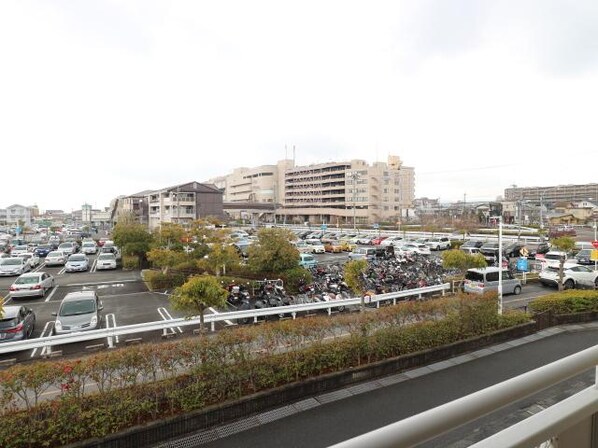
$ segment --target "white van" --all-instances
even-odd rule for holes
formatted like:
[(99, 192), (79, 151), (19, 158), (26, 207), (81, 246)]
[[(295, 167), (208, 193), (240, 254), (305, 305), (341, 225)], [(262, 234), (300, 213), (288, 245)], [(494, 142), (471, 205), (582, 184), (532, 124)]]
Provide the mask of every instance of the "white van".
[[(465, 277), (464, 291), (470, 293), (483, 294), (490, 291), (494, 292), (498, 292), (499, 276), (499, 268), (495, 267), (487, 267), (485, 268), (473, 268), (468, 270)], [(511, 272), (503, 268), (502, 273), (502, 290), (503, 294), (513, 294), (517, 295), (521, 293), (522, 286), (520, 280), (514, 277)]]

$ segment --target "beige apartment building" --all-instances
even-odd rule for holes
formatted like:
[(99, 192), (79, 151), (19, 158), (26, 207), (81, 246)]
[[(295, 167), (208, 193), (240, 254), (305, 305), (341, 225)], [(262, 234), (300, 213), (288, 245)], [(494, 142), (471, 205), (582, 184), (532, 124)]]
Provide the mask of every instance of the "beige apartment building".
[[(267, 165), (254, 168), (238, 168), (229, 175), (208, 180), (224, 192), (225, 210), (228, 203), (262, 203), (274, 203), (273, 213), (277, 222), (286, 222), (340, 225), (386, 223), (396, 223), (408, 208), (412, 207), (415, 194), (414, 168), (403, 165), (399, 157), (389, 156), (387, 162), (376, 162), (369, 166), (365, 160), (353, 160), (346, 162), (333, 162), (304, 166), (294, 166), (293, 160), (283, 160), (274, 165)], [(235, 216), (238, 210), (228, 212)]]

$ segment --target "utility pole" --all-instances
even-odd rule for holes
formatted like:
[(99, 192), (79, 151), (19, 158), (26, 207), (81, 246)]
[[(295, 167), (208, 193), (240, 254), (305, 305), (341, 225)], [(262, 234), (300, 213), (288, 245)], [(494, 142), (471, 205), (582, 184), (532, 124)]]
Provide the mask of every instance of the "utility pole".
[(356, 195), (357, 189), (356, 191), (357, 180), (360, 176), (358, 172), (357, 171), (353, 171), (349, 173), (349, 177), (351, 177), (353, 186), (352, 198), (353, 204), (353, 229), (355, 232), (356, 228)]

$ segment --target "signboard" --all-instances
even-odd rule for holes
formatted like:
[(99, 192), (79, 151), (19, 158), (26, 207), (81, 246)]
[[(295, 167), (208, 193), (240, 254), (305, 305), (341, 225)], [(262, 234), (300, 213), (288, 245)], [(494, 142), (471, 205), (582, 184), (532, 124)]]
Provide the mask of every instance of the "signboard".
[(594, 261), (598, 261), (598, 249), (595, 249), (591, 251), (591, 253), (590, 260)]
[(594, 240), (593, 242), (592, 240), (592, 246), (596, 249), (598, 249), (598, 240)]
[(321, 226), (321, 230), (325, 230), (327, 229), (327, 225), (326, 224), (322, 224)]
[(378, 229), (379, 228), (379, 224), (378, 223), (374, 223), (373, 226), (374, 229)]
[(523, 257), (521, 257), (517, 260), (517, 264), (516, 269), (519, 271), (526, 272), (529, 270), (529, 266), (527, 258)]

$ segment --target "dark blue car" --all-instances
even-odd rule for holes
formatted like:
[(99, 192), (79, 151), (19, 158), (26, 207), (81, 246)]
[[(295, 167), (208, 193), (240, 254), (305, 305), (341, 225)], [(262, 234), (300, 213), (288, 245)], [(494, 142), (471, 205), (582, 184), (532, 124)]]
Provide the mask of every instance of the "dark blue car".
[(56, 250), (56, 246), (54, 245), (40, 245), (34, 249), (34, 254), (41, 258), (47, 256), (50, 251)]

